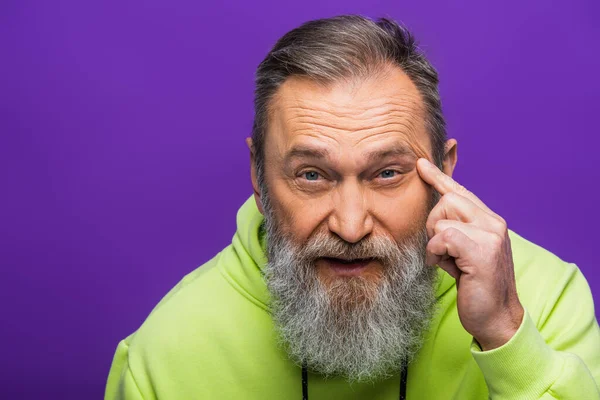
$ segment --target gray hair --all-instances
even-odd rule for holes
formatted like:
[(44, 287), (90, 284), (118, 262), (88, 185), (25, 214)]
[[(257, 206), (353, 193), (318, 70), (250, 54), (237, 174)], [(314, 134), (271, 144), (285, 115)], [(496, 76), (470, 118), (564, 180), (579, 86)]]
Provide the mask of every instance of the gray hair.
[(345, 78), (366, 77), (383, 71), (386, 66), (393, 65), (400, 67), (417, 87), (422, 98), (425, 112), (425, 125), (430, 135), (433, 152), (432, 156), (435, 164), (441, 167), (446, 139), (446, 131), (438, 88), (438, 74), (434, 68), (419, 50), (413, 36), (406, 28), (387, 18), (381, 18), (376, 21), (357, 15), (344, 15), (330, 18), (310, 21), (290, 31), (280, 38), (258, 67), (256, 74), (256, 86), (254, 102), (255, 114), (252, 132), (253, 147), (259, 185), (262, 186), (264, 166), (264, 143), (268, 122), (270, 102), (279, 87), (289, 76), (302, 76), (323, 84), (330, 84)]

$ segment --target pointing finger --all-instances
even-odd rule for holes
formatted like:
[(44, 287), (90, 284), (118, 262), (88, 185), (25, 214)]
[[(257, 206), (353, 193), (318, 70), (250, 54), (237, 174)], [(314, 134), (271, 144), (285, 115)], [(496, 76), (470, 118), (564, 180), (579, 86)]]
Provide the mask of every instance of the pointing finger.
[(480, 199), (449, 176), (443, 173), (440, 169), (425, 158), (421, 158), (417, 160), (417, 170), (422, 179), (436, 189), (442, 196), (451, 192), (459, 194), (467, 198), (484, 210), (495, 215)]

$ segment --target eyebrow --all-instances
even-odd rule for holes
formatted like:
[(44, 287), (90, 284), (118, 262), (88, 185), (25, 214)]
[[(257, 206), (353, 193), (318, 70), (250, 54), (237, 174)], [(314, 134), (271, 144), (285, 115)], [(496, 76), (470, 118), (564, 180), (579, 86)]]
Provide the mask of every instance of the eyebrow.
[(323, 159), (327, 158), (330, 154), (328, 150), (316, 148), (299, 146), (291, 149), (285, 157), (284, 160), (286, 164), (295, 158), (302, 158)]
[[(372, 162), (392, 157), (409, 156), (416, 158), (416, 154), (410, 147), (403, 145), (397, 145), (392, 148), (377, 150), (367, 153), (365, 157), (369, 162)], [(291, 149), (283, 160), (287, 163), (296, 158), (326, 159), (330, 153), (327, 149), (314, 148), (310, 147), (299, 146)]]
[(416, 154), (410, 147), (403, 145), (397, 145), (393, 147), (388, 149), (377, 150), (367, 153), (366, 158), (369, 162), (372, 162), (391, 157), (410, 156), (416, 158)]

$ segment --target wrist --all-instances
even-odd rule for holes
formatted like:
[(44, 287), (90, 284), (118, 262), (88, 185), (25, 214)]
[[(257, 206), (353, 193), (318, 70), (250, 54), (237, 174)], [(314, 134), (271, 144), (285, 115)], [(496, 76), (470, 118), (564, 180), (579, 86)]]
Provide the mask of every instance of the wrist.
[(512, 339), (512, 338), (518, 330), (523, 320), (524, 312), (523, 308), (520, 304), (509, 313), (507, 313), (505, 317), (496, 319), (494, 324), (483, 333), (473, 337), (483, 351), (488, 351), (502, 346)]

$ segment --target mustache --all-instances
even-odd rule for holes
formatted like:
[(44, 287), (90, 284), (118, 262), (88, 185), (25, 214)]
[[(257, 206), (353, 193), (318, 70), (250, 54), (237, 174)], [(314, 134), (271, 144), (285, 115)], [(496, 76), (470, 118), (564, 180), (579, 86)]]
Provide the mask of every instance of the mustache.
[(384, 262), (389, 262), (398, 257), (398, 253), (402, 252), (402, 246), (392, 239), (386, 236), (369, 236), (355, 243), (350, 243), (338, 237), (324, 233), (313, 235), (299, 251), (298, 256), (302, 259), (308, 261), (313, 261), (319, 258), (333, 258), (348, 261), (360, 259), (375, 259)]

